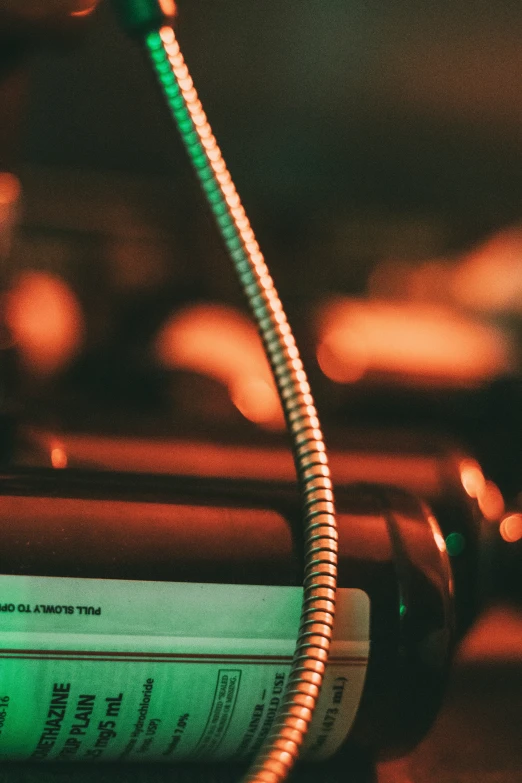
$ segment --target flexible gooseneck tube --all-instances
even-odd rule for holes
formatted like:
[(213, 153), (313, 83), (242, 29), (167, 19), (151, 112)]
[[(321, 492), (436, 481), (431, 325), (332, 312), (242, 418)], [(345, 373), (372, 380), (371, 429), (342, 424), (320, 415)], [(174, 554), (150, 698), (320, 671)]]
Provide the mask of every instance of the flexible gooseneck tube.
[(244, 779), (245, 783), (279, 783), (285, 780), (297, 758), (311, 720), (321, 686), (331, 640), (334, 617), (337, 574), (337, 534), (332, 486), (322, 433), (307, 378), (286, 316), (252, 229), (196, 92), (171, 24), (164, 24), (166, 5), (174, 12), (174, 4), (169, 0), (119, 0), (119, 10), (127, 27), (142, 37), (170, 109), (248, 300), (263, 341), (279, 393), (292, 443), (295, 463), (304, 505), (303, 521), (305, 545), (304, 593), (300, 627), (293, 661), (286, 689), (270, 733)]

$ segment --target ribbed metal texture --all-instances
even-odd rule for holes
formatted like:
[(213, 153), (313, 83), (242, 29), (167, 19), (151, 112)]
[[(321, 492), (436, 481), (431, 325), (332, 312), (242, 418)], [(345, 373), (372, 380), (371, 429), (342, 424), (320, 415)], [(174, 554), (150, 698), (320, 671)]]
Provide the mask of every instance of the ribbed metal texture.
[(278, 783), (286, 778), (296, 759), (310, 723), (321, 685), (330, 644), (334, 617), (337, 568), (337, 534), (331, 481), (322, 433), (302, 362), (279, 298), (247, 217), (195, 90), (172, 28), (167, 26), (146, 36), (146, 45), (168, 103), (249, 302), (266, 350), (280, 395), (288, 427), (292, 437), (295, 462), (304, 502), (305, 567), (303, 608), (299, 635), (292, 667), (283, 701), (268, 738), (244, 779), (245, 783)]

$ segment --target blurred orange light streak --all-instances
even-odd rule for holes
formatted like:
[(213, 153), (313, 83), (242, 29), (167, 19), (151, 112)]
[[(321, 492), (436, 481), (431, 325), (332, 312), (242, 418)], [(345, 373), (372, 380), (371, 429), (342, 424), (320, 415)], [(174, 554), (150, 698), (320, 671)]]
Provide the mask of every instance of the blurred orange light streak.
[(267, 426), (273, 424), (274, 428), (279, 428), (280, 423), (279, 410), (279, 402), (272, 384), (261, 378), (246, 378), (237, 381), (230, 386), (230, 394), (232, 401), (239, 411), (250, 421)]
[(162, 11), (166, 16), (174, 16), (176, 13), (176, 4), (174, 0), (159, 0), (159, 4)]
[(71, 17), (78, 18), (85, 17), (91, 14), (94, 10), (96, 6), (95, 4), (90, 7), (83, 10), (72, 12), (70, 14)]
[(471, 309), (489, 314), (512, 312), (520, 315), (522, 308), (522, 267), (520, 262), (522, 251), (522, 230), (519, 225), (502, 231), (487, 240), (475, 248), (456, 265), (452, 267), (449, 284), (450, 292), (460, 304)]
[(446, 544), (444, 538), (441, 533), (437, 531), (437, 532), (434, 533), (434, 539), (438, 548), (441, 552), (445, 552), (446, 550)]
[(507, 371), (514, 366), (513, 349), (506, 335), (498, 329), (475, 320), (468, 319), (447, 307), (418, 303), (403, 303), (341, 298), (325, 306), (320, 316), (319, 336), (317, 357), (323, 372), (337, 382), (354, 382), (370, 371), (399, 374), (401, 378), (460, 385), (478, 383)]
[[(116, 470), (145, 471), (172, 474), (250, 478), (295, 481), (295, 470), (290, 450), (279, 448), (220, 444), (209, 441), (170, 439), (149, 440), (132, 438), (118, 440), (108, 437), (77, 434), (63, 434), (58, 444), (55, 435), (45, 431), (34, 430), (25, 433), (30, 441), (48, 453), (59, 444), (65, 452), (70, 465), (79, 464)], [(417, 494), (431, 498), (443, 491), (437, 457), (395, 453), (376, 454), (359, 451), (348, 453), (334, 450), (330, 455), (332, 475), (339, 484), (362, 481), (374, 481), (377, 475), (384, 484), (398, 484)]]
[(165, 324), (156, 340), (156, 353), (161, 363), (167, 367), (191, 370), (213, 378), (227, 386), (233, 403), (245, 417), (256, 423), (272, 429), (284, 428), (284, 420), (277, 391), (256, 329), (251, 321), (233, 308), (212, 304), (201, 304), (193, 306), (173, 315)]

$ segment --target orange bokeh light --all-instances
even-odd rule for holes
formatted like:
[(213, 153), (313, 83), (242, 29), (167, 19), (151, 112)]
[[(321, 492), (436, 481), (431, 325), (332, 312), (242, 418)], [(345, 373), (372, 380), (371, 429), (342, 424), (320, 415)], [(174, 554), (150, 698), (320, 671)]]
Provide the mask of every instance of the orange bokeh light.
[(477, 497), (479, 507), (483, 515), (488, 521), (495, 522), (499, 520), (505, 510), (505, 504), (502, 494), (496, 484), (491, 481), (486, 481), (484, 489)]
[(477, 500), (480, 510), (485, 519), (489, 521), (495, 522), (499, 520), (505, 510), (505, 506), (504, 499), (500, 490), (494, 482), (486, 479), (478, 463), (473, 460), (469, 459), (461, 462), (459, 469), (462, 486), (470, 497)]
[(345, 334), (331, 330), (319, 344), (317, 350), (317, 361), (324, 374), (332, 380), (339, 383), (352, 383), (362, 379), (369, 366), (368, 356), (363, 340), (359, 335), (353, 334), (348, 342)]
[(324, 373), (333, 380), (340, 382), (352, 382), (371, 372), (398, 375), (404, 380), (408, 381), (464, 385), (473, 385), (507, 371), (513, 366), (513, 349), (506, 336), (499, 330), (475, 320), (469, 319), (446, 307), (420, 303), (406, 303), (340, 298), (326, 305), (320, 315), (318, 360)]
[(520, 262), (522, 251), (522, 230), (519, 226), (502, 231), (475, 248), (453, 269), (450, 284), (451, 293), (456, 301), (468, 308), (487, 313), (513, 312), (520, 314), (522, 310), (522, 266)]
[(23, 361), (30, 371), (41, 376), (50, 375), (63, 367), (77, 352), (83, 339), (84, 331), (83, 316), (80, 305), (74, 293), (64, 280), (56, 275), (39, 271), (29, 271), (21, 274), (8, 295), (6, 303), (6, 319), (20, 350)]
[(506, 542), (513, 543), (522, 539), (522, 513), (512, 513), (502, 519), (499, 529), (500, 535)]
[(480, 494), (484, 492), (486, 484), (486, 480), (480, 467), (474, 460), (464, 460), (459, 467), (460, 476), (463, 487), (468, 495), (473, 498), (477, 498)]
[(159, 0), (159, 4), (162, 12), (168, 17), (172, 17), (176, 15), (176, 3), (172, 0)]
[(247, 419), (266, 427), (279, 429), (284, 427), (284, 418), (271, 372), (257, 331), (249, 319), (233, 308), (215, 304), (198, 304), (187, 308), (175, 314), (165, 323), (156, 340), (156, 354), (163, 367), (190, 370), (215, 379), (227, 387), (233, 403)]
[(67, 467), (68, 461), (67, 454), (63, 446), (59, 445), (55, 445), (51, 450), (51, 463), (53, 468), (58, 469), (63, 469)]

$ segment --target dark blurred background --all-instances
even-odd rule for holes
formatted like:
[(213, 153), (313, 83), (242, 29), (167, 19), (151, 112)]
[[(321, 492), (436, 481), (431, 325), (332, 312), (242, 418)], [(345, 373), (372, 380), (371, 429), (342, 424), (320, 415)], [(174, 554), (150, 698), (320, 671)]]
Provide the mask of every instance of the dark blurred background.
[[(249, 213), (298, 336), (324, 417), (334, 429), (344, 426), (426, 427), (452, 435), (479, 456), (488, 473), (515, 499), (519, 488), (520, 379), (522, 157), (519, 23), (522, 11), (516, 2), (388, 3), (294, 0), (256, 4), (180, 0), (177, 32), (205, 107)], [(88, 416), (139, 421), (157, 416), (160, 428), (177, 418), (254, 437), (279, 426), (270, 391), (259, 389), (259, 411), (247, 411), (230, 378), (244, 369), (246, 351), (218, 367), (178, 349), (200, 317), (216, 328), (214, 355), (230, 355), (229, 324), (245, 315), (243, 299), (141, 50), (122, 33), (108, 3), (102, 4), (76, 35), (57, 36), (5, 70), (3, 167), (19, 176), (22, 188), (20, 220), (7, 264), (19, 298), (11, 302), (9, 321), (22, 348), (26, 372), (25, 401), (36, 400), (33, 413), (77, 428)], [(213, 322), (197, 311), (193, 326), (185, 308), (203, 303), (222, 307)], [(257, 380), (269, 383), (260, 358)], [(37, 311), (35, 301), (47, 301), (49, 313)], [(254, 339), (241, 321), (245, 343)]]
[[(408, 217), (412, 224), (426, 223), (424, 241), (389, 249), (420, 255), (459, 249), (519, 217), (520, 188), (520, 123), (522, 108), (519, 80), (522, 57), (517, 36), (522, 14), (519, 4), (505, 0), (494, 4), (472, 0), (450, 3), (347, 3), (336, 0), (326, 3), (307, 0), (253, 4), (180, 1), (178, 32), (206, 108), (245, 198), (261, 224), (317, 232), (324, 224), (354, 223), (354, 215), (367, 210), (377, 218)], [(28, 118), (22, 144), (22, 158), (29, 164), (169, 178), (185, 194), (186, 163), (178, 144), (165, 132), (164, 117), (141, 59), (117, 27), (107, 3), (98, 10), (83, 41), (66, 54), (46, 53), (33, 62)]]

